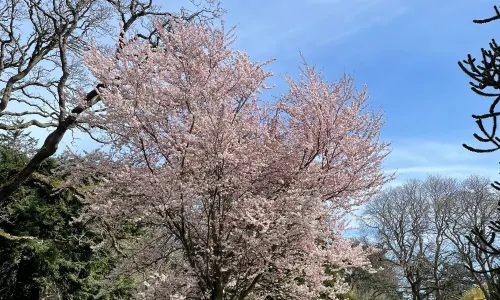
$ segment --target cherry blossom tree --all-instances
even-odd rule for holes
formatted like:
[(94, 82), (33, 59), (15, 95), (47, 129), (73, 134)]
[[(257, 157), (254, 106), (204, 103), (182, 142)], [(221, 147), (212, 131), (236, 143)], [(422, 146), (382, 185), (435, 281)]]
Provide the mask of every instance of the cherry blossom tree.
[[(144, 298), (161, 296), (170, 299), (263, 299), (267, 297), (294, 299), (315, 299), (322, 294), (333, 298), (348, 288), (341, 278), (334, 278), (325, 271), (325, 266), (335, 269), (370, 266), (365, 252), (340, 235), (347, 225), (345, 218), (355, 207), (364, 203), (394, 176), (382, 173), (381, 164), (389, 152), (389, 145), (378, 140), (383, 123), (382, 112), (369, 110), (366, 87), (357, 92), (352, 78), (346, 75), (334, 84), (324, 81), (321, 74), (304, 62), (298, 82), (288, 77), (289, 92), (277, 101), (264, 101), (258, 97), (267, 86), (263, 82), (273, 74), (264, 70), (268, 63), (252, 62), (247, 54), (232, 49), (235, 34), (220, 27), (171, 21), (172, 27), (169, 32), (157, 23), (160, 39), (158, 48), (138, 39), (118, 38), (119, 51), (106, 53), (93, 46), (83, 60), (103, 88), (99, 88), (100, 103), (86, 110), (80, 117), (94, 127), (102, 129), (100, 138), (108, 143), (106, 150), (88, 153), (76, 167), (82, 176), (94, 175), (98, 184), (85, 191), (90, 205), (89, 216), (98, 216), (110, 223), (118, 219), (129, 218), (165, 232), (171, 249), (165, 265), (145, 283)], [(337, 285), (326, 288), (323, 281), (334, 279)]]
[[(90, 38), (94, 36), (101, 47), (107, 47), (106, 39), (112, 36), (116, 28), (115, 22), (121, 22), (121, 33), (133, 33), (137, 39), (148, 41), (153, 47), (156, 43), (156, 31), (152, 23), (153, 17), (163, 19), (163, 26), (169, 28), (168, 17), (175, 14), (163, 10), (151, 0), (1, 0), (0, 4), (0, 131), (11, 131), (38, 128), (47, 129), (48, 133), (41, 146), (30, 157), (29, 162), (6, 182), (0, 182), (0, 208), (13, 201), (12, 197), (22, 184), (30, 179), (42, 162), (55, 154), (63, 138), (70, 133), (90, 133), (87, 124), (79, 121), (79, 116), (84, 110), (100, 101), (95, 88), (102, 85), (101, 83), (91, 84), (81, 60), (81, 54), (87, 50)], [(175, 15), (187, 22), (206, 21), (218, 18), (223, 12), (217, 0), (196, 1), (192, 0), (192, 9), (181, 8)], [(77, 102), (84, 97), (84, 106)]]

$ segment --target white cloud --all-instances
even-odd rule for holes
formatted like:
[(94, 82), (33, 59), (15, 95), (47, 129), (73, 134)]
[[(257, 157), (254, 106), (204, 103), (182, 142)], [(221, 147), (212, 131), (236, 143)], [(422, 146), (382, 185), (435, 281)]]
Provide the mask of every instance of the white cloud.
[(490, 177), (493, 180), (500, 179), (500, 166), (498, 162), (500, 158), (499, 154), (493, 155), (473, 153), (462, 147), (460, 143), (412, 139), (414, 140), (400, 140), (392, 143), (393, 152), (386, 159), (384, 171), (388, 173), (396, 172), (397, 180), (387, 185), (390, 186), (398, 185), (410, 178), (424, 178), (430, 174), (438, 174), (462, 179), (474, 174)]
[(463, 165), (453, 165), (449, 166), (445, 165), (439, 165), (435, 166), (413, 167), (406, 168), (390, 169), (385, 172), (390, 173), (395, 172), (398, 174), (433, 174), (437, 173), (442, 174), (459, 174), (460, 177), (466, 177), (471, 174), (481, 174), (487, 176), (486, 174), (490, 175), (494, 173), (498, 173), (498, 171), (493, 168), (478, 167)]

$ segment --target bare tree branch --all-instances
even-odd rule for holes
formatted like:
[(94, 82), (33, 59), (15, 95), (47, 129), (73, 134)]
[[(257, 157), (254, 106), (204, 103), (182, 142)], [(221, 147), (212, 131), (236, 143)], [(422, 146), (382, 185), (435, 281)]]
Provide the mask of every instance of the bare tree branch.
[[(98, 142), (103, 142), (84, 126), (78, 126), (79, 115), (100, 101), (98, 90), (103, 84), (93, 83), (81, 65), (81, 55), (92, 37), (98, 38), (110, 34), (112, 27), (110, 22), (115, 16), (123, 22), (121, 36), (134, 31), (135, 37), (142, 36), (154, 41), (157, 34), (153, 26), (142, 26), (147, 19), (151, 25), (153, 17), (164, 18), (175, 15), (163, 11), (149, 0), (89, 0), (76, 2), (60, 0), (6, 0), (0, 7), (0, 74), (4, 80), (0, 80), (0, 103), (0, 130), (15, 130), (35, 126), (41, 128), (56, 127), (45, 139), (43, 145), (21, 172), (14, 176), (0, 188), (0, 203), (5, 202), (22, 183), (27, 180), (40, 163), (56, 153), (59, 143), (66, 133), (74, 128), (89, 134), (91, 138)], [(197, 12), (188, 13), (183, 9), (179, 15), (181, 19), (187, 22), (202, 18), (218, 17), (222, 11), (217, 5), (203, 7)], [(5, 121), (5, 117), (26, 117), (30, 115), (36, 116), (46, 120), (33, 119), (14, 124)], [(6, 111), (11, 100), (32, 108), (24, 111)], [(82, 90), (88, 91), (81, 101), (76, 95)]]
[(15, 130), (24, 129), (32, 126), (36, 126), (40, 128), (56, 127), (59, 125), (56, 123), (42, 123), (36, 120), (33, 120), (19, 124), (12, 125), (2, 124), (0, 122), (0, 129), (7, 130)]

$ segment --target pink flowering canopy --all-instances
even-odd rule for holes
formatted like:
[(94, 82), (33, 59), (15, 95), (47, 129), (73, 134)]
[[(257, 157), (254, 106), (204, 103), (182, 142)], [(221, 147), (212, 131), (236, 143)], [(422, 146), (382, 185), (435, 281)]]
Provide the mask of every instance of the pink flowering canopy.
[[(90, 214), (109, 220), (126, 217), (160, 228), (173, 238), (172, 247), (177, 249), (166, 268), (153, 275), (142, 295), (146, 298), (160, 296), (175, 299), (263, 299), (268, 295), (289, 299), (315, 299), (323, 293), (332, 297), (347, 290), (343, 280), (325, 272), (325, 265), (338, 269), (369, 266), (366, 254), (340, 235), (346, 226), (345, 217), (353, 208), (362, 204), (392, 178), (382, 172), (381, 165), (389, 150), (389, 145), (378, 140), (383, 121), (381, 112), (368, 110), (366, 88), (356, 92), (352, 78), (345, 76), (335, 83), (327, 83), (315, 69), (304, 63), (298, 82), (288, 77), (289, 92), (277, 101), (266, 102), (258, 98), (265, 86), (263, 82), (273, 74), (263, 70), (269, 64), (252, 62), (247, 54), (232, 49), (233, 33), (202, 24), (180, 24), (171, 20), (174, 25), (168, 32), (158, 25), (162, 45), (154, 48), (144, 41), (119, 39), (121, 49), (117, 53), (107, 54), (94, 47), (85, 55), (85, 63), (97, 80), (106, 87), (99, 90), (103, 105), (84, 116), (87, 123), (105, 129), (103, 136), (109, 143), (109, 149), (88, 154), (81, 168), (82, 174), (98, 173), (102, 180), (87, 192), (86, 198), (91, 204)], [(322, 283), (335, 278), (336, 286), (327, 288)]]

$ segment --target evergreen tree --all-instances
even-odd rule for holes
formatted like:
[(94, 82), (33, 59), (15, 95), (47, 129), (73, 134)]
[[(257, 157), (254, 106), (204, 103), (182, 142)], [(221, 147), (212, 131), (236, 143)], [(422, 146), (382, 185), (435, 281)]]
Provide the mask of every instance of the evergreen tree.
[[(64, 179), (55, 175), (50, 171), (58, 166), (58, 159), (48, 159), (41, 164), (33, 175), (14, 195), (13, 200), (0, 208), (0, 299), (44, 299), (50, 297), (58, 299), (126, 299), (131, 297), (133, 291), (131, 279), (126, 277), (119, 278), (109, 286), (103, 286), (102, 282), (110, 275), (119, 262), (119, 257), (107, 246), (97, 249), (93, 246), (107, 241), (87, 224), (71, 222), (81, 214), (84, 205), (75, 195), (75, 191), (69, 188), (58, 188)], [(10, 131), (0, 134), (0, 182), (4, 182), (26, 164), (29, 158), (27, 154), (34, 149), (37, 141), (22, 131)]]
[[(472, 115), (482, 134), (482, 136), (476, 133), (472, 136), (481, 143), (488, 143), (494, 146), (487, 149), (482, 149), (463, 144), (463, 146), (470, 151), (477, 153), (486, 153), (496, 151), (500, 149), (500, 139), (497, 135), (497, 129), (498, 119), (500, 112), (496, 111), (496, 107), (500, 101), (500, 47), (493, 38), (489, 45), (489, 49), (481, 48), (481, 59), (479, 63), (469, 54), (466, 60), (458, 63), (460, 67), (472, 80), (470, 82), (471, 90), (480, 96), (492, 98), (493, 100), (487, 113), (479, 115)], [(500, 247), (499, 242), (496, 236), (500, 231), (500, 220), (491, 223), (488, 232), (476, 228), (473, 232), (473, 236), (469, 238), (470, 242), (483, 251), (495, 255), (500, 255)], [(500, 11), (498, 7), (494, 5), (495, 15), (487, 19), (475, 20), (473, 22), (479, 24), (485, 24), (493, 21), (500, 20)], [(500, 276), (500, 266), (490, 266), (489, 272), (494, 278)], [(500, 299), (500, 287), (491, 282), (489, 289), (496, 293), (495, 299)], [(495, 181), (492, 185), (495, 189), (500, 190), (500, 181)], [(484, 121), (490, 121), (492, 125), (490, 130), (485, 128)]]

